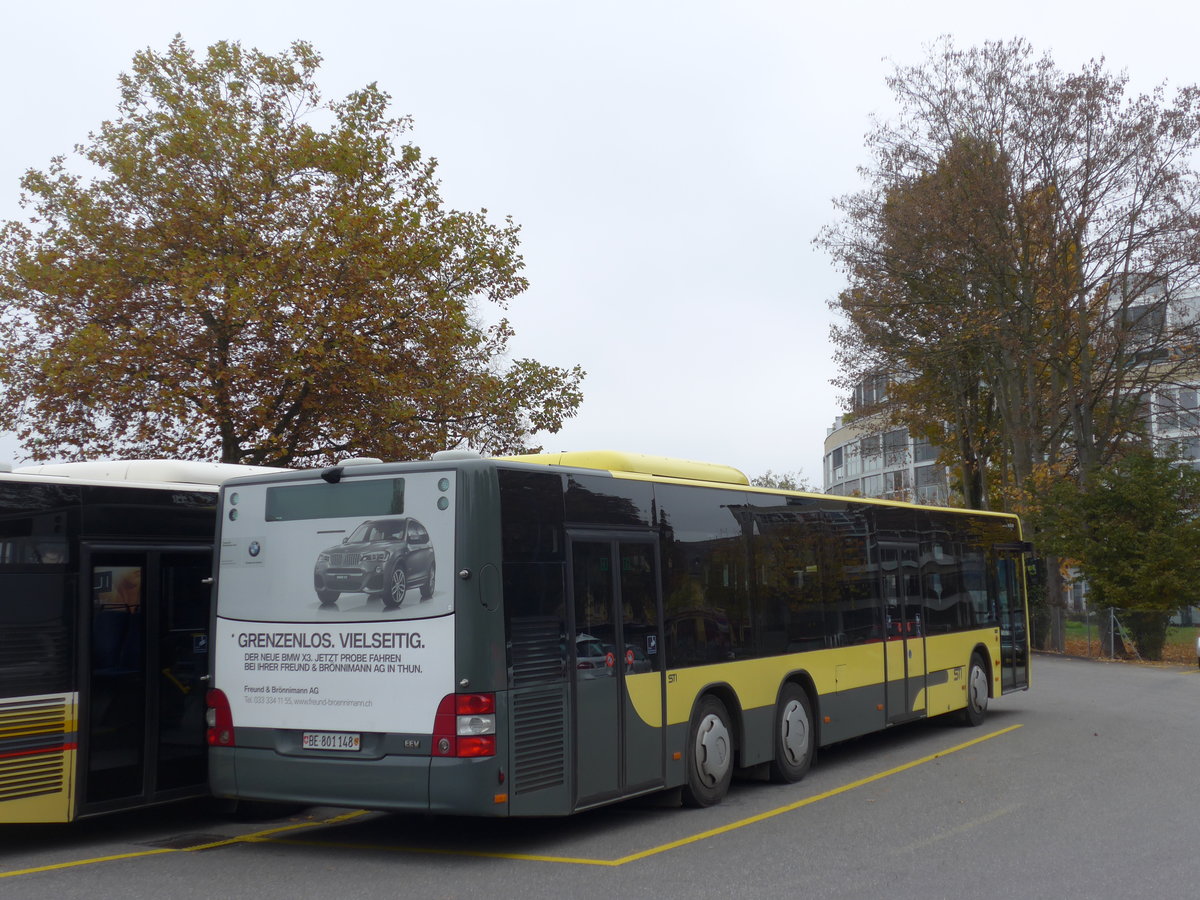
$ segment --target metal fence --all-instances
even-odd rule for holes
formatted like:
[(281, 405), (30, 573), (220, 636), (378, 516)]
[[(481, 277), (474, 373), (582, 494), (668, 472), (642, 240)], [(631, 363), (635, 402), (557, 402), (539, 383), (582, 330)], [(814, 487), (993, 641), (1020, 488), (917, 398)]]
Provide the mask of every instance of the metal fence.
[(1065, 612), (1065, 652), (1071, 655), (1113, 659), (1156, 660), (1196, 664), (1200, 662), (1197, 640), (1200, 635), (1200, 611), (1193, 607), (1187, 607), (1170, 616), (1164, 632), (1162, 614), (1116, 608)]

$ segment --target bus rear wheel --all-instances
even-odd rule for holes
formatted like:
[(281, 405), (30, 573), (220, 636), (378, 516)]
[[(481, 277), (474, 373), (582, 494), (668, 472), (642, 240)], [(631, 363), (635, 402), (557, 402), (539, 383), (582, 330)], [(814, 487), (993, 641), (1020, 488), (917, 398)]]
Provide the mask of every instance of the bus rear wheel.
[(792, 783), (801, 780), (810, 768), (815, 744), (810, 701), (806, 692), (796, 683), (788, 683), (781, 691), (776, 711), (774, 757), (770, 764), (769, 771), (771, 780), (777, 783)]
[(716, 697), (709, 695), (703, 699), (693, 715), (685, 756), (686, 780), (682, 792), (683, 805), (696, 808), (708, 807), (719, 803), (726, 794), (732, 777), (733, 765), (733, 742), (728, 713), (724, 704)]
[(967, 701), (966, 706), (962, 713), (962, 723), (968, 726), (978, 726), (983, 722), (986, 716), (988, 703), (989, 681), (983, 660), (978, 653), (973, 653), (968, 667), (967, 684)]

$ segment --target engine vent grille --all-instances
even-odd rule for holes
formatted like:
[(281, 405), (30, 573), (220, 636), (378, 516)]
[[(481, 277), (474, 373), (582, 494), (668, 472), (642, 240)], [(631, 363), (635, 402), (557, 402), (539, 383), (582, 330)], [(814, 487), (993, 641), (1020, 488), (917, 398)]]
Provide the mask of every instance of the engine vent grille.
[(566, 715), (565, 692), (563, 688), (513, 693), (514, 749), (514, 767), (513, 782), (514, 794), (520, 795), (564, 784), (565, 777), (566, 729)]

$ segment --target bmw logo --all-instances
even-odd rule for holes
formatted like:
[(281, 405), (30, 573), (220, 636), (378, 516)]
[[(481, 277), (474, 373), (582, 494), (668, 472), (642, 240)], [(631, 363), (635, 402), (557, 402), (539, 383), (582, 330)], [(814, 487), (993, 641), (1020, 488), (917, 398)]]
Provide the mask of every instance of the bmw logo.
[(248, 547), (248, 552), (251, 557), (257, 557), (261, 551), (261, 544), (257, 541), (251, 541)]

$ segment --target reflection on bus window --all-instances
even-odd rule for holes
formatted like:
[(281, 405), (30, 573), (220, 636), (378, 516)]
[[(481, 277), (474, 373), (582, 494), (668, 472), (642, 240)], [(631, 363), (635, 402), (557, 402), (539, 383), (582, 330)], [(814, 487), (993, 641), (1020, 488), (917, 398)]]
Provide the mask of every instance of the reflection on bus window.
[(613, 579), (611, 549), (607, 543), (578, 542), (572, 546), (572, 562), (574, 575), (576, 675), (578, 679), (615, 677), (616, 648), (613, 639), (615, 633), (612, 618)]
[(69, 561), (66, 543), (60, 540), (42, 538), (35, 535), (27, 537), (0, 537), (0, 564), (19, 565), (63, 565)]
[(93, 666), (94, 670), (115, 672), (138, 670), (141, 664), (143, 640), (141, 606), (142, 584), (142, 567), (119, 566), (115, 567), (97, 567), (93, 569)]
[(65, 543), (57, 542), (59, 543), (43, 543), (38, 545), (37, 552), (39, 560), (42, 564), (53, 565), (63, 564), (67, 562), (67, 553)]

